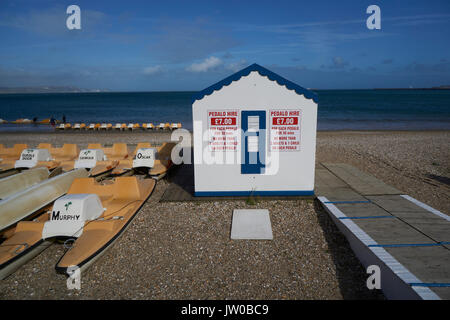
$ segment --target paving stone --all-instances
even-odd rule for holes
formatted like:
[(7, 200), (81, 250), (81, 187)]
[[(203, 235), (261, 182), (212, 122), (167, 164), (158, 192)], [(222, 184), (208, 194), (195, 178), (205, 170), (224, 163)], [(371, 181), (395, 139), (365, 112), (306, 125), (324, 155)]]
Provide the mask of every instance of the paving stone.
[(231, 239), (239, 239), (268, 240), (272, 240), (273, 238), (271, 223), (268, 209), (235, 209), (233, 213), (231, 235)]
[(324, 196), (330, 201), (366, 201), (368, 200), (348, 187), (344, 187), (326, 188), (317, 187), (315, 191), (316, 195), (319, 196)]
[(386, 248), (384, 249), (396, 258), (399, 262), (419, 279), (423, 282), (428, 283), (450, 283), (450, 251), (442, 246), (430, 246), (426, 247), (394, 247)]
[[(326, 163), (322, 164), (329, 170), (317, 169), (318, 174), (317, 183), (317, 196), (324, 196), (330, 201), (361, 201), (368, 200), (368, 203), (333, 203), (348, 217), (367, 217), (351, 220), (380, 245), (408, 245), (396, 247), (385, 246), (384, 249), (389, 253), (421, 281), (425, 283), (450, 283), (450, 244), (439, 244), (439, 242), (450, 242), (450, 222), (400, 196), (400, 191), (365, 173), (345, 164), (331, 164)], [(430, 287), (437, 295), (444, 299), (450, 299), (450, 287)], [(366, 218), (369, 217), (390, 216), (394, 218)], [(419, 244), (430, 244), (425, 246)]]
[(334, 174), (341, 179), (346, 183), (353, 189), (363, 195), (379, 195), (398, 194), (402, 194), (402, 192), (395, 188), (386, 184), (382, 181), (350, 165), (341, 163), (321, 163)]
[(375, 219), (354, 219), (353, 222), (357, 224), (362, 229), (379, 244), (420, 244), (425, 243), (432, 244), (436, 242), (407, 224), (395, 218), (379, 218)]
[(446, 300), (450, 300), (450, 287), (430, 287), (430, 289), (438, 295), (441, 299)]
[(372, 203), (336, 203), (335, 206), (337, 207), (349, 217), (355, 217), (384, 216), (392, 216), (391, 214), (378, 206)]
[(346, 183), (337, 177), (328, 170), (326, 169), (316, 169), (315, 174), (316, 186), (321, 187), (333, 188), (340, 187), (349, 187)]
[(393, 213), (393, 215), (401, 219), (426, 219), (432, 221), (446, 221), (446, 220), (428, 211), (407, 211), (405, 212), (397, 211)]
[(381, 207), (387, 211), (391, 212), (394, 214), (397, 212), (428, 212), (424, 209), (398, 195), (384, 195), (382, 196), (367, 196), (367, 198)]
[(415, 218), (405, 218), (404, 221), (416, 229), (438, 242), (450, 242), (450, 222), (446, 220), (440, 218), (436, 219), (432, 218), (433, 219)]

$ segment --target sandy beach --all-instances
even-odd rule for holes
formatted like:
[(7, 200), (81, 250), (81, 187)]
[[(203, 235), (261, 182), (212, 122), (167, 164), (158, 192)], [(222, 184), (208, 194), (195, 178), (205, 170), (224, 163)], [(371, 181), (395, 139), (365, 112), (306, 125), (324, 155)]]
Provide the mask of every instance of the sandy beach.
[[(81, 291), (67, 290), (65, 276), (55, 274), (54, 266), (64, 250), (61, 244), (55, 244), (0, 283), (0, 299), (384, 299), (381, 292), (367, 290), (366, 285), (367, 275), (345, 239), (316, 200), (259, 200), (255, 206), (243, 201), (159, 202), (176, 169), (167, 178), (159, 181), (152, 195), (123, 236), (82, 276)], [(316, 162), (348, 163), (378, 178), (417, 199), (447, 214), (450, 210), (450, 189), (449, 185), (450, 167), (450, 131), (332, 131), (318, 132)], [(161, 143), (170, 139), (170, 132), (147, 133), (137, 132), (59, 133), (0, 133), (0, 142), (7, 146), (17, 143), (26, 143), (32, 147), (42, 142), (53, 143), (56, 147), (66, 143), (76, 143), (82, 148), (93, 142), (107, 145), (117, 142), (126, 142), (131, 147), (139, 142)], [(236, 208), (270, 208), (274, 241), (230, 241), (231, 211)]]

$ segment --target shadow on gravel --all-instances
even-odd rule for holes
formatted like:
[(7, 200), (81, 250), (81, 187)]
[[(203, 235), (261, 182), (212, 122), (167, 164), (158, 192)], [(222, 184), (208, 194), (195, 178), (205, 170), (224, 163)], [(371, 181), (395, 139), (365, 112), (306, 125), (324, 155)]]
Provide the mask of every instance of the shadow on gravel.
[(448, 186), (450, 186), (450, 178), (448, 177), (435, 175), (433, 174), (428, 174), (427, 177), (434, 180), (439, 182)]
[(366, 282), (368, 275), (360, 262), (353, 252), (348, 242), (343, 234), (339, 230), (317, 200), (314, 200), (314, 206), (318, 219), (320, 225), (324, 232), (325, 237), (328, 244), (328, 250), (331, 255), (336, 268), (336, 272), (341, 292), (344, 299), (349, 300), (359, 299), (362, 300), (372, 299), (381, 300), (385, 299), (381, 290), (369, 290), (366, 286)]

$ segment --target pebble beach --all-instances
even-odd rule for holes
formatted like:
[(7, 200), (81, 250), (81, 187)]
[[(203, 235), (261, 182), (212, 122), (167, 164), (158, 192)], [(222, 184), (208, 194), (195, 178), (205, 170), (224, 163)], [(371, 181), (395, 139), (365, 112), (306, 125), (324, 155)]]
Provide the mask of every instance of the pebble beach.
[[(67, 290), (65, 276), (56, 274), (54, 266), (65, 250), (61, 244), (54, 244), (0, 283), (0, 299), (270, 299), (385, 299), (380, 290), (367, 290), (366, 283), (367, 275), (345, 239), (316, 200), (266, 200), (259, 198), (254, 205), (243, 201), (159, 202), (176, 172), (176, 167), (167, 177), (157, 182), (155, 190), (129, 227), (101, 258), (82, 275), (81, 290)], [(450, 212), (450, 188), (449, 184), (450, 168), (450, 131), (320, 131), (317, 137), (316, 162), (348, 163), (446, 214)], [(131, 151), (137, 142), (149, 142), (156, 145), (170, 140), (170, 132), (109, 132), (1, 133), (0, 142), (7, 146), (17, 143), (27, 143), (31, 148), (42, 142), (60, 146), (64, 143), (77, 143), (81, 149), (89, 143), (111, 144), (115, 142), (127, 142)], [(269, 208), (274, 237), (272, 241), (230, 240), (232, 210), (239, 208)]]

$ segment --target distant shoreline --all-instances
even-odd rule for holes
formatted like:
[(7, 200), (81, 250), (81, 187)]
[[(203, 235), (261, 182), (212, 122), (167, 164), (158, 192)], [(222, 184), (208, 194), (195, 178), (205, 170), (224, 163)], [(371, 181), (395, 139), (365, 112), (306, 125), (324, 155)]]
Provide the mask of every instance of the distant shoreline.
[[(183, 92), (198, 92), (194, 90), (187, 90), (175, 91), (171, 90), (167, 91), (123, 91), (101, 90), (96, 90), (82, 89), (74, 90), (48, 91), (36, 89), (34, 92), (32, 89), (18, 90), (13, 90), (16, 88), (0, 88), (0, 95), (17, 94), (87, 94), (110, 93), (155, 93), (162, 92), (160, 93)], [(313, 91), (348, 91), (352, 90), (357, 91), (366, 91), (373, 90), (377, 91), (386, 90), (405, 90), (409, 91), (432, 90), (450, 90), (450, 86), (439, 86), (441, 87), (419, 88), (358, 88), (330, 89), (326, 89), (308, 88), (308, 90)]]
[(372, 90), (450, 90), (450, 86), (442, 86), (444, 87), (440, 87), (422, 88), (375, 88)]
[[(84, 131), (75, 130), (61, 131), (57, 130), (53, 130), (34, 130), (2, 131), (0, 129), (0, 137), (19, 135), (37, 134), (44, 135), (60, 135), (64, 136), (73, 135), (80, 135), (105, 136), (119, 134), (125, 137), (128, 135), (133, 136), (142, 134), (146, 135), (159, 134), (170, 134), (173, 132), (169, 130), (154, 130), (120, 131), (116, 130), (102, 131), (82, 130)], [(428, 132), (439, 133), (450, 132), (450, 129), (435, 128), (437, 129), (397, 129), (375, 129), (371, 130), (367, 129), (366, 130), (338, 129), (332, 130), (328, 129), (322, 130), (317, 130), (317, 132), (334, 134), (332, 133), (379, 133), (424, 133)], [(183, 128), (191, 133), (193, 133), (191, 129)]]

